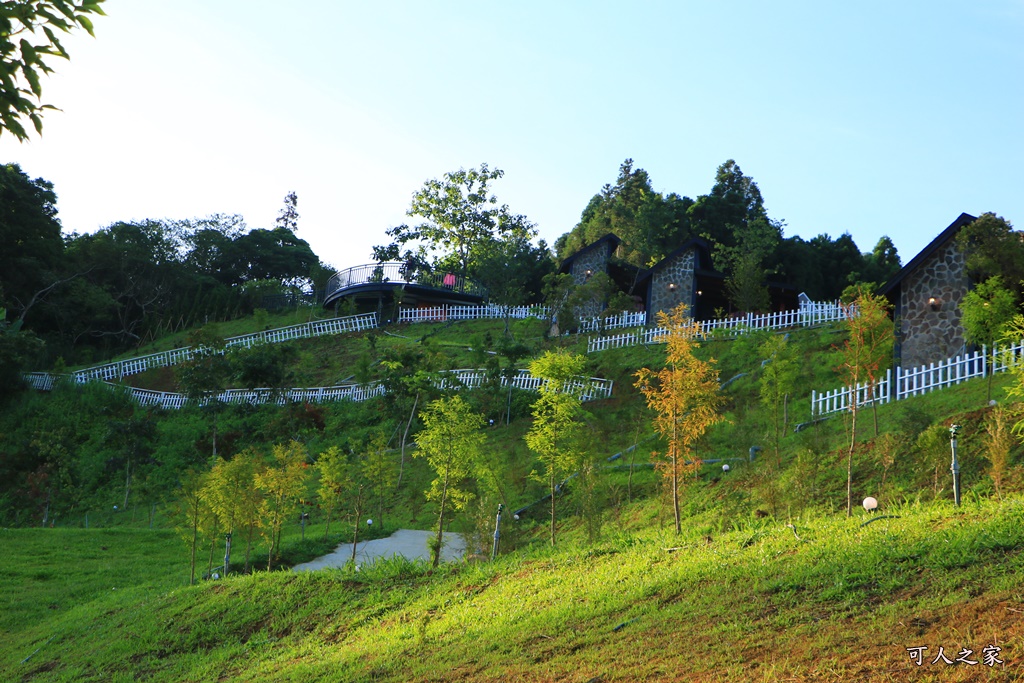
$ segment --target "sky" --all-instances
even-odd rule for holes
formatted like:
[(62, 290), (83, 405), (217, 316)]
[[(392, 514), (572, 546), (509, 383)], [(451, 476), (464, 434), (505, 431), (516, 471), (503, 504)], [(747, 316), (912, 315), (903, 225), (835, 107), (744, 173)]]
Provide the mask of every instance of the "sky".
[(325, 262), (341, 268), (370, 262), (372, 245), (387, 243), (386, 229), (404, 222), (412, 195), (428, 179), (485, 163), (506, 173), (492, 187), (500, 202), (533, 221), (549, 244), (574, 226), (591, 197), (615, 179), (626, 157), (649, 173), (655, 190), (695, 197), (710, 191), (718, 165), (731, 158), (759, 185), (769, 217), (785, 222), (785, 236), (850, 233), (863, 252), (889, 234), (905, 264), (961, 213), (994, 212), (1024, 227), (1024, 0), (860, 2), (797, 1), (673, 2), (359, 2), (315, 0), (294, 4), (256, 0), (107, 0), (92, 37), (82, 32), (63, 40), (72, 61), (54, 60), (55, 73), (43, 81), (43, 100), (62, 109), (45, 115), (43, 135), (24, 143), (0, 134), (0, 163), (19, 163), (27, 174), (54, 182), (64, 231), (91, 232), (118, 221), (242, 214), (251, 228), (271, 227), (289, 190), (298, 193), (299, 234)]

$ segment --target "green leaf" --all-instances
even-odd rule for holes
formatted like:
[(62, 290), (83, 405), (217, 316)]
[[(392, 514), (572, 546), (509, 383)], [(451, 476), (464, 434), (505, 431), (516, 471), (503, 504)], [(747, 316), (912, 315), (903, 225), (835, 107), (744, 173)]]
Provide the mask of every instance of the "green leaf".
[(29, 82), (33, 93), (37, 97), (41, 97), (41, 87), (39, 78), (34, 69), (27, 64), (23, 64), (22, 71), (26, 78)]
[(23, 39), (20, 42), (20, 47), (23, 59), (26, 64), (30, 63), (34, 63), (38, 61), (38, 57), (34, 48), (27, 40)]
[(77, 18), (78, 22), (84, 27), (91, 36), (94, 36), (93, 24), (89, 18), (83, 15), (79, 15)]

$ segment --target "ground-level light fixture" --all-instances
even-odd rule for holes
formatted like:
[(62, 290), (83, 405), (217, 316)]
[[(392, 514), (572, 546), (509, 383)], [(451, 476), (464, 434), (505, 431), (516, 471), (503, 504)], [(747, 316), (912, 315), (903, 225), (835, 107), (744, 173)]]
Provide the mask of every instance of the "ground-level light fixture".
[(862, 504), (864, 508), (867, 512), (872, 512), (877, 509), (878, 505), (878, 501), (873, 497), (869, 496), (864, 499)]
[(723, 463), (722, 468), (723, 473), (726, 473), (730, 471), (730, 467), (729, 464), (724, 464)]
[(367, 527), (372, 526), (373, 522), (373, 520), (371, 519), (367, 519)]

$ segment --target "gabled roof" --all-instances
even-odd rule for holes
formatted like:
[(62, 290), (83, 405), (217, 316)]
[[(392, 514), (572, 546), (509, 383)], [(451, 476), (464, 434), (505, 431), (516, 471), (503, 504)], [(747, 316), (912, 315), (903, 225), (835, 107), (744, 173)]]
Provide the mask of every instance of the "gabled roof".
[(913, 272), (940, 248), (953, 238), (960, 229), (976, 220), (976, 217), (962, 212), (959, 217), (936, 237), (919, 253), (910, 261), (879, 290), (879, 294), (886, 296), (900, 284), (904, 278)]
[(675, 258), (691, 249), (695, 250), (695, 258), (694, 269), (696, 274), (722, 278), (725, 275), (713, 269), (710, 253), (711, 247), (710, 243), (702, 238), (696, 237), (688, 240), (656, 264), (644, 272), (638, 279), (637, 284), (639, 285), (652, 277), (658, 271), (671, 263)]
[(615, 250), (622, 240), (612, 233), (608, 233), (596, 241), (580, 249), (562, 261), (559, 268), (559, 273), (565, 273), (570, 271), (573, 261), (582, 255), (590, 251), (607, 242), (611, 242), (611, 253)]

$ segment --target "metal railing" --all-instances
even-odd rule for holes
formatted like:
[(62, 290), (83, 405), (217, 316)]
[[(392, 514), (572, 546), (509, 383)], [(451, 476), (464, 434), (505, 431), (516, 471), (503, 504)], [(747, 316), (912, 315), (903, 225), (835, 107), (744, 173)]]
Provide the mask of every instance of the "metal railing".
[[(340, 334), (365, 330), (377, 327), (376, 313), (325, 319), (233, 337), (225, 339), (226, 348), (240, 347), (247, 348), (260, 343), (277, 343), (298, 339)], [(150, 369), (172, 366), (191, 359), (194, 351), (190, 346), (171, 350), (135, 357), (71, 372), (77, 381), (104, 380), (118, 379), (144, 372)]]
[(427, 272), (420, 269), (409, 269), (405, 263), (397, 262), (385, 262), (355, 266), (338, 272), (329, 279), (326, 288), (325, 300), (329, 300), (338, 295), (342, 290), (363, 285), (377, 283), (386, 283), (409, 284), (477, 296), (486, 296), (486, 290), (473, 280), (450, 272), (443, 273)]

